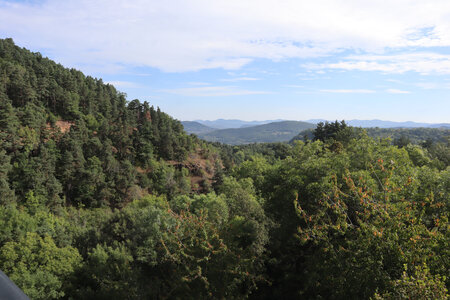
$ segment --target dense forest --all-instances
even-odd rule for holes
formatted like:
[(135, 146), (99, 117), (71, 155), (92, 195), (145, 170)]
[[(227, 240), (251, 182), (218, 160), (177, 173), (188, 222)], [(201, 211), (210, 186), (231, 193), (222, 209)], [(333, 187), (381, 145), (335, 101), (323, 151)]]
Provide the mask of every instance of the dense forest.
[[(376, 127), (372, 128), (367, 128), (351, 127), (351, 129), (356, 134), (364, 131), (368, 136), (377, 139), (384, 139), (389, 138), (392, 144), (402, 147), (411, 144), (419, 144), (428, 149), (428, 151), (431, 146), (439, 144), (447, 144), (450, 137), (450, 129), (445, 127), (439, 128), (425, 128), (421, 127), (415, 128), (380, 128)], [(315, 137), (314, 133), (316, 129), (308, 129), (301, 132), (291, 139), (290, 143), (300, 140), (305, 141), (314, 139)], [(320, 130), (327, 122), (318, 124)], [(332, 122), (329, 126), (335, 126), (336, 122)]]
[(450, 253), (449, 240), (450, 145), (448, 137), (425, 136), (423, 140), (374, 138), (363, 130), (347, 126), (345, 122), (321, 123), (305, 139), (286, 143), (258, 144), (234, 146), (205, 142), (184, 132), (181, 123), (147, 103), (136, 100), (129, 101), (112, 86), (73, 69), (68, 69), (36, 53), (17, 47), (10, 38), (0, 42), (0, 268), (32, 299), (397, 299), (448, 299)]

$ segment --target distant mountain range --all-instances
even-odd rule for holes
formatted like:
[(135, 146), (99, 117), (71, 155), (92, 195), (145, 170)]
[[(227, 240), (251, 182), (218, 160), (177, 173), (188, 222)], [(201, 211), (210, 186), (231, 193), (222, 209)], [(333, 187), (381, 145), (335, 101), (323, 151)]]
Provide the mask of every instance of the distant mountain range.
[(190, 134), (194, 134), (199, 135), (207, 133), (218, 129), (207, 126), (195, 121), (182, 121), (182, 125), (183, 125), (185, 131)]
[[(245, 121), (237, 119), (218, 119), (213, 121), (207, 120), (197, 120), (193, 121), (204, 125), (214, 129), (222, 129), (237, 128), (248, 127), (266, 124), (275, 122), (286, 121), (288, 120), (284, 120), (280, 119), (275, 120), (255, 121)], [(184, 120), (183, 123), (185, 122)]]
[[(422, 123), (409, 121), (403, 122), (388, 121), (375, 119), (373, 120), (362, 120), (355, 119), (351, 120), (345, 120), (346, 123), (351, 126), (367, 128), (371, 127), (388, 128), (415, 128), (419, 127), (430, 128), (438, 128), (442, 127), (446, 128), (450, 128), (450, 123)], [(219, 119), (215, 120), (203, 120), (187, 121), (183, 121), (183, 124), (189, 122), (195, 122), (206, 126), (213, 129), (220, 129), (237, 128), (248, 127), (266, 124), (275, 122), (288, 121), (283, 119), (270, 120), (256, 121), (247, 121), (236, 119)], [(302, 122), (312, 123), (315, 124), (327, 121), (331, 122), (336, 120), (314, 119), (310, 119)]]
[(246, 127), (244, 126), (247, 124), (240, 124), (245, 127), (238, 128), (215, 129), (196, 122), (182, 122), (183, 125), (188, 133), (195, 133), (201, 138), (208, 141), (217, 142), (236, 145), (243, 144), (265, 142), (279, 142), (288, 141), (303, 130), (315, 128), (316, 124), (298, 121), (281, 121), (261, 125)]
[[(265, 121), (251, 121), (218, 119), (213, 121), (206, 121), (202, 120), (196, 121), (182, 121), (185, 131), (189, 133), (194, 134), (205, 140), (210, 141), (237, 145), (242, 144), (268, 142), (282, 142), (291, 140), (302, 131), (315, 128), (317, 123), (327, 121), (322, 119), (312, 119), (305, 121), (269, 120)], [(434, 123), (398, 122), (378, 120), (350, 120), (345, 122), (351, 126), (367, 128), (441, 128), (450, 129), (450, 123)]]

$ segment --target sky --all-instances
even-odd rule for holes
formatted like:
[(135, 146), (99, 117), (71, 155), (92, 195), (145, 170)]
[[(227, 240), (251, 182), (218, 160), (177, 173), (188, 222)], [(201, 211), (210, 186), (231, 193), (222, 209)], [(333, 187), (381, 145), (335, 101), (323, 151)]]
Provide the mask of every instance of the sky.
[(20, 46), (42, 54), (67, 67), (78, 69), (113, 85), (131, 100), (147, 101), (180, 120), (240, 119), (244, 120), (373, 119), (437, 123), (450, 122), (450, 0), (373, 0), (369, 1), (351, 0), (151, 0), (142, 1), (96, 0), (24, 0), (20, 1), (0, 0), (0, 38), (10, 37)]

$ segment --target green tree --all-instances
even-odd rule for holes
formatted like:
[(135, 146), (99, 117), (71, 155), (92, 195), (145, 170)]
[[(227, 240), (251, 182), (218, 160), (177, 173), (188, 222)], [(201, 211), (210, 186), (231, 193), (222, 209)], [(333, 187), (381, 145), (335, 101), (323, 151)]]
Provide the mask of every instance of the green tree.
[(15, 202), (15, 195), (14, 190), (11, 189), (9, 185), (9, 180), (8, 173), (11, 171), (12, 167), (10, 163), (10, 157), (5, 154), (7, 153), (3, 150), (0, 150), (0, 203), (3, 205)]
[(449, 298), (449, 294), (444, 282), (446, 278), (443, 278), (439, 275), (432, 275), (425, 263), (423, 266), (417, 266), (414, 270), (413, 274), (409, 276), (407, 266), (406, 271), (402, 275), (400, 279), (395, 280), (393, 283), (393, 291), (386, 292), (382, 295), (376, 293), (373, 299), (429, 299), (444, 300)]
[(8, 242), (0, 248), (0, 265), (2, 270), (32, 299), (59, 299), (65, 295), (64, 288), (65, 290), (69, 277), (80, 264), (81, 258), (76, 249), (69, 246), (61, 248), (58, 248), (51, 237), (47, 236), (41, 237), (35, 233), (29, 233), (15, 242)]

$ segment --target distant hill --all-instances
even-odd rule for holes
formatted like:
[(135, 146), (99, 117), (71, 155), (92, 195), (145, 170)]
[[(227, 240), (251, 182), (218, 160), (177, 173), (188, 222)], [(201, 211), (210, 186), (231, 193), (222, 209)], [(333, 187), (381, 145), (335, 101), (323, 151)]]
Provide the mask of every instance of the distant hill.
[(438, 124), (430, 124), (432, 125), (428, 127), (432, 128), (443, 128), (450, 129), (450, 123), (442, 123)]
[(213, 128), (218, 129), (239, 128), (248, 127), (266, 124), (275, 122), (286, 121), (281, 119), (275, 120), (251, 121), (246, 121), (235, 119), (218, 119), (216, 120), (197, 120), (193, 121), (207, 126)]
[(288, 141), (303, 130), (315, 128), (316, 124), (298, 121), (282, 121), (280, 122), (274, 122), (267, 124), (249, 127), (217, 130), (207, 133), (197, 135), (201, 138), (208, 141), (218, 142), (236, 145), (253, 143), (274, 142), (281, 142)]
[(183, 121), (181, 122), (183, 126), (185, 131), (190, 134), (197, 134), (195, 135), (203, 134), (216, 130), (215, 128), (212, 128), (202, 124), (198, 122), (192, 121)]
[[(351, 126), (358, 127), (368, 128), (372, 127), (387, 128), (450, 128), (450, 123), (419, 123), (410, 121), (404, 122), (387, 121), (375, 119), (373, 120), (359, 120), (353, 119), (355, 120), (345, 120), (346, 123)], [(306, 121), (307, 122), (316, 124), (320, 122), (324, 122), (327, 120), (321, 119), (311, 119)]]

